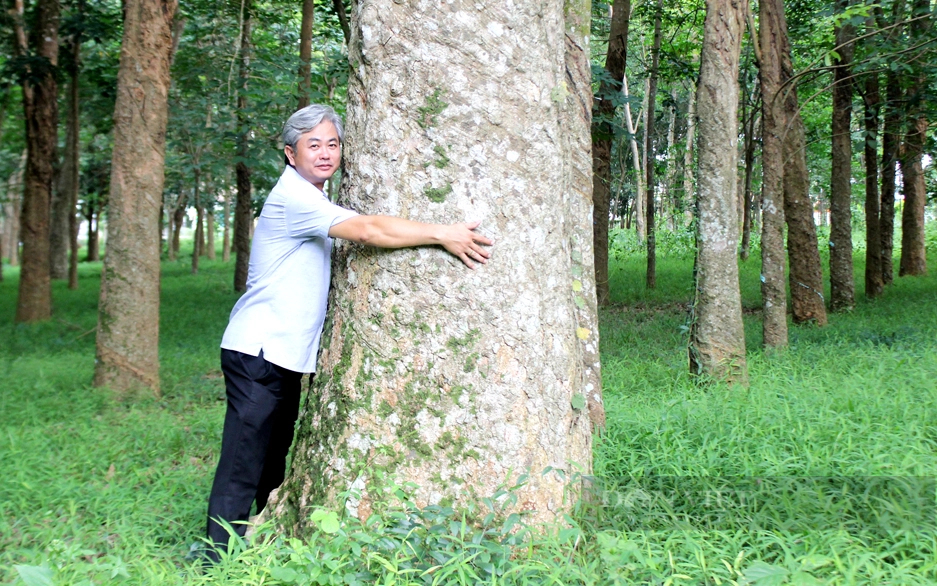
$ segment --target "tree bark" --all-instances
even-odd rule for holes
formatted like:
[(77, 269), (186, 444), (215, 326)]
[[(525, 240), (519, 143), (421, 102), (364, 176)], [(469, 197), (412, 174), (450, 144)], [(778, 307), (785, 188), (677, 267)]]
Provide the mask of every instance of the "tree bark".
[(114, 141), (109, 194), (107, 249), (100, 298), (94, 385), (110, 387), (119, 393), (146, 387), (159, 394), (159, 363), (158, 359), (160, 258), (157, 229), (164, 182), (164, 158), (173, 16), (177, 6), (175, 0), (126, 0), (124, 25), (115, 109)]
[(828, 324), (823, 292), (824, 285), (813, 206), (809, 194), (809, 179), (806, 158), (806, 141), (804, 124), (800, 114), (796, 87), (791, 81), (793, 74), (790, 43), (784, 14), (782, 10), (779, 15), (781, 31), (779, 38), (782, 93), (786, 130), (782, 136), (784, 168), (783, 175), (784, 203), (784, 216), (788, 229), (787, 240), (792, 318), (795, 323), (813, 322), (820, 326)]
[[(568, 508), (564, 480), (555, 473), (541, 474), (548, 466), (590, 472), (592, 422), (602, 416), (591, 227), (589, 13), (587, 2), (565, 2), (571, 25), (559, 0), (528, 9), (494, 3), (454, 18), (448, 5), (399, 5), (386, 0), (359, 6), (354, 14), (350, 60), (360, 64), (349, 81), (346, 170), (339, 201), (362, 212), (394, 214), (432, 223), (461, 220), (464, 214), (483, 220), (481, 230), (494, 237), (502, 254), (472, 273), (438, 249), (387, 251), (344, 245), (335, 250), (330, 314), (317, 376), (302, 413), (291, 469), (274, 505), (280, 523), (300, 533), (313, 530), (305, 508), (314, 503), (340, 507), (363, 520), (383, 501), (389, 480), (414, 482), (412, 500), (419, 506), (449, 502), (459, 506), (493, 493), (502, 482), (515, 483), (520, 474), (530, 474), (509, 511), (525, 510), (531, 522), (551, 520)], [(501, 47), (512, 46), (519, 60), (506, 69), (496, 66)], [(451, 166), (423, 165), (436, 157), (434, 147), (446, 147)], [(444, 202), (430, 201), (425, 192), (430, 188), (448, 191)], [(366, 31), (395, 30), (395, 35), (362, 35)], [(507, 90), (527, 86), (537, 97)], [(427, 119), (428, 96), (436, 114)], [(349, 489), (360, 494), (340, 501)]]
[(299, 54), (300, 62), (298, 92), (298, 108), (300, 109), (310, 104), (311, 78), (311, 70), (310, 63), (312, 51), (312, 34), (314, 22), (314, 0), (303, 0), (302, 7), (302, 13), (300, 33), (300, 43)]
[[(694, 182), (695, 184), (693, 166), (694, 160), (694, 156), (696, 113), (696, 88), (691, 84), (689, 91), (687, 113), (687, 124), (683, 166), (683, 196), (685, 202), (695, 202)], [(686, 211), (688, 223), (692, 221), (692, 208)]]
[(247, 98), (246, 94), (250, 65), (252, 18), (252, 3), (248, 0), (245, 4), (242, 19), (239, 72), (239, 88), (237, 106), (237, 119), (238, 127), (236, 176), (237, 194), (234, 225), (234, 246), (236, 258), (234, 276), (234, 291), (245, 292), (248, 273), (250, 250), (252, 217), (251, 194), (251, 171), (247, 164), (249, 142), (250, 124), (246, 110), (247, 106)]
[[(27, 159), (25, 173), (20, 235), (23, 245), (18, 297), (15, 320), (21, 324), (51, 319), (50, 245), (50, 210), (54, 177), (53, 162), (56, 156), (58, 112), (58, 86), (55, 73), (58, 59), (58, 33), (60, 13), (59, 0), (39, 0), (35, 7), (33, 26), (28, 35), (29, 48), (35, 60), (22, 86), (23, 101), (26, 126)], [(21, 0), (15, 0), (17, 17), (22, 19), (23, 9)], [(20, 52), (25, 55), (27, 48), (20, 44)], [(21, 44), (24, 37), (17, 35)]]
[(214, 218), (213, 201), (209, 200), (208, 204), (204, 206), (205, 220), (205, 255), (207, 259), (212, 261), (216, 260), (215, 243), (215, 227)]
[(783, 1), (779, 0), (760, 0), (759, 41), (761, 57), (759, 65), (760, 82), (763, 94), (762, 107), (762, 161), (761, 248), (762, 260), (761, 283), (763, 314), (763, 344), (765, 348), (779, 348), (788, 346), (787, 304), (785, 283), (784, 236), (784, 154), (783, 137), (787, 124), (784, 108), (781, 62), (786, 26)]
[[(929, 90), (930, 85), (921, 65), (915, 62), (911, 86), (908, 97), (909, 108), (904, 146), (901, 150), (900, 159), (903, 182), (904, 200), (902, 211), (902, 231), (901, 254), (899, 264), (899, 276), (916, 276), (925, 275), (927, 271), (926, 257), (925, 212), (927, 197), (923, 166), (923, 155), (928, 123), (926, 116), (927, 100), (926, 94)], [(913, 0), (912, 7), (911, 38), (919, 42), (933, 34), (931, 19), (927, 16), (931, 9), (929, 0)]]
[[(878, 140), (879, 112), (881, 103), (878, 73), (866, 74), (864, 92), (864, 124), (865, 130), (864, 145), (865, 177), (866, 260), (865, 273), (865, 296), (871, 299), (880, 296), (883, 291), (880, 221), (880, 196), (878, 188)], [(874, 21), (870, 20), (870, 29), (874, 29)]]
[(174, 210), (171, 220), (173, 227), (172, 239), (170, 245), (170, 252), (169, 256), (170, 260), (176, 260), (180, 252), (180, 239), (181, 231), (185, 218), (185, 214), (187, 206), (187, 198), (180, 189), (180, 193), (177, 200), (177, 204)]
[(897, 73), (889, 70), (886, 74), (886, 106), (883, 123), (880, 221), (882, 282), (886, 285), (893, 282), (894, 229), (895, 212), (896, 176), (900, 136), (902, 91)]
[[(742, 200), (743, 209), (742, 214), (742, 238), (740, 256), (742, 260), (748, 260), (750, 253), (751, 232), (753, 223), (752, 219), (754, 202), (753, 185), (756, 140), (755, 135), (757, 124), (757, 104), (747, 119), (745, 129), (744, 162), (745, 167), (744, 176), (744, 188)], [(776, 206), (780, 203), (783, 208), (783, 187), (780, 199), (775, 201)], [(782, 165), (784, 161), (779, 161)]]
[(661, 37), (662, 0), (656, 0), (654, 36), (652, 51), (652, 64), (649, 74), (648, 93), (648, 102), (646, 113), (645, 139), (646, 173), (646, 204), (645, 208), (646, 222), (647, 267), (646, 272), (646, 288), (651, 289), (656, 288), (656, 273), (655, 182), (655, 163), (654, 140), (656, 97), (658, 81)]
[[(834, 81), (832, 90), (833, 100), (832, 125), (830, 210), (831, 214), (829, 243), (830, 251), (830, 276), (831, 292), (830, 307), (832, 311), (849, 311), (855, 304), (851, 215), (851, 166), (852, 160), (851, 121), (853, 90), (851, 67), (854, 51), (855, 28), (846, 21), (834, 30), (837, 56), (833, 60)], [(837, 0), (837, 6), (840, 11), (847, 9), (849, 0)]]
[(204, 213), (200, 197), (200, 179), (198, 169), (195, 172), (195, 179), (193, 191), (193, 201), (196, 212), (196, 221), (193, 242), (193, 249), (191, 263), (191, 274), (198, 274), (199, 264), (199, 260), (202, 255), (202, 250), (204, 237), (203, 228)]
[[(593, 232), (595, 257), (597, 302), (601, 307), (609, 303), (608, 265), (608, 240), (611, 184), (611, 153), (614, 136), (613, 123), (616, 108), (612, 99), (606, 99), (620, 89), (603, 81), (593, 102), (592, 138), (593, 202)], [(612, 80), (618, 83), (622, 83), (627, 56), (627, 45), (630, 15), (630, 0), (615, 0), (612, 7), (612, 15), (605, 68)]]
[(93, 202), (89, 202), (87, 218), (88, 224), (88, 237), (86, 258), (86, 262), (95, 262), (100, 260), (99, 231), (99, 224), (100, 212)]
[(697, 207), (697, 253), (695, 269), (695, 292), (689, 350), (691, 372), (697, 376), (748, 384), (737, 255), (739, 234), (737, 202), (737, 141), (738, 75), (742, 36), (745, 26), (748, 4), (739, 0), (707, 0), (698, 93), (699, 171)]

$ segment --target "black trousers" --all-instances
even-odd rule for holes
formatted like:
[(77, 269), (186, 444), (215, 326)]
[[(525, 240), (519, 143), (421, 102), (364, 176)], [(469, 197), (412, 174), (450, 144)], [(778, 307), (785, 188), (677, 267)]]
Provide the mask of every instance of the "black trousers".
[(247, 526), (240, 522), (248, 520), (252, 503), (256, 501), (258, 513), (264, 508), (271, 491), (280, 486), (284, 478), (286, 459), (294, 434), (294, 426), (298, 413), (302, 374), (274, 365), (263, 358), (263, 353), (256, 357), (236, 351), (221, 349), (221, 363), (226, 385), (227, 405), (220, 458), (209, 499), (207, 534), (217, 549), (226, 549), (229, 537), (228, 531), (216, 521), (223, 520), (229, 523), (239, 535), (243, 536)]

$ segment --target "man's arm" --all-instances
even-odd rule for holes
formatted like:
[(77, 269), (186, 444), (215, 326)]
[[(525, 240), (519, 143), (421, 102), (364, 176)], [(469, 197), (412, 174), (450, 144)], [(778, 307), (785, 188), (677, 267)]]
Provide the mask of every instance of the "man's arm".
[(491, 254), (481, 246), (494, 244), (491, 240), (473, 231), (481, 222), (476, 222), (446, 225), (423, 223), (390, 216), (358, 215), (331, 226), (327, 235), (334, 237), (383, 248), (399, 248), (426, 245), (440, 245), (457, 257), (470, 268), (474, 268), (474, 261), (484, 264)]

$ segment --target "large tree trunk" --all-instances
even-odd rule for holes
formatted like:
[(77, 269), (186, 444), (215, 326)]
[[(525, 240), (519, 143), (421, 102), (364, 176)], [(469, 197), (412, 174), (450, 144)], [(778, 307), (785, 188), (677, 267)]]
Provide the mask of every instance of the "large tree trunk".
[[(851, 166), (852, 160), (851, 121), (853, 90), (851, 75), (851, 66), (854, 50), (855, 28), (846, 21), (834, 30), (837, 57), (833, 60), (834, 81), (832, 90), (833, 100), (832, 125), (830, 210), (831, 214), (829, 246), (830, 250), (830, 276), (831, 292), (830, 307), (832, 311), (851, 310), (855, 304), (851, 212)], [(844, 10), (848, 5), (848, 0), (837, 0), (838, 10)]]
[(302, 7), (302, 13), (300, 33), (300, 44), (299, 53), (300, 63), (298, 89), (298, 103), (297, 107), (300, 109), (310, 104), (311, 80), (311, 69), (310, 64), (312, 49), (312, 34), (314, 22), (314, 0), (303, 0)]
[(160, 261), (158, 218), (164, 183), (164, 157), (173, 15), (177, 6), (175, 0), (126, 0), (123, 36), (115, 107), (114, 146), (112, 158), (108, 211), (108, 236), (100, 299), (94, 384), (122, 392), (137, 388), (148, 388), (159, 393), (159, 363), (158, 358)]
[[(907, 129), (900, 158), (903, 182), (904, 202), (902, 213), (902, 236), (899, 275), (924, 275), (927, 271), (926, 259), (925, 212), (927, 197), (923, 168), (923, 154), (928, 124), (926, 116), (927, 100), (925, 93), (929, 91), (930, 81), (923, 72), (923, 65), (914, 63), (915, 72), (907, 100), (910, 106), (907, 118)], [(933, 33), (931, 19), (927, 16), (930, 12), (930, 0), (913, 0), (912, 7), (911, 38), (918, 43)]]
[[(603, 81), (595, 98), (593, 106), (592, 135), (593, 205), (593, 230), (596, 276), (596, 289), (598, 304), (605, 305), (609, 302), (608, 265), (608, 243), (611, 179), (611, 160), (612, 142), (614, 138), (613, 121), (616, 107), (610, 97), (620, 89)], [(611, 79), (615, 82), (622, 83), (627, 56), (627, 45), (630, 15), (630, 0), (615, 0), (612, 7), (612, 15), (605, 67)]]
[[(603, 416), (600, 392), (591, 227), (590, 100), (587, 2), (565, 2), (574, 25), (564, 19), (564, 1), (552, 0), (533, 9), (493, 3), (455, 18), (449, 5), (402, 5), (385, 0), (358, 7), (354, 15), (350, 60), (361, 64), (349, 81), (346, 173), (339, 201), (363, 212), (402, 215), (421, 221), (450, 222), (467, 216), (483, 220), (481, 230), (497, 240), (493, 260), (473, 273), (440, 250), (431, 248), (386, 252), (346, 244), (335, 251), (331, 308), (319, 369), (301, 417), (290, 473), (278, 496), (276, 512), (280, 522), (298, 532), (313, 530), (306, 511), (312, 503), (342, 507), (363, 520), (387, 496), (383, 491), (391, 481), (415, 483), (412, 500), (418, 505), (475, 501), (530, 471), (511, 510), (529, 512), (532, 523), (552, 519), (570, 506), (562, 476), (543, 472), (550, 467), (590, 472), (592, 424)], [(438, 147), (445, 147), (452, 163), (442, 170), (430, 164)], [(496, 60), (509, 46), (518, 60), (503, 69)], [(426, 195), (430, 188), (447, 192), (445, 202), (432, 202)], [(342, 502), (349, 489), (361, 493)], [(528, 87), (533, 94), (507, 90)]]
[(251, 188), (251, 171), (246, 162), (248, 156), (249, 136), (249, 123), (246, 92), (248, 82), (250, 63), (252, 19), (252, 6), (249, 0), (245, 3), (242, 18), (239, 73), (239, 88), (237, 106), (237, 118), (238, 126), (236, 176), (237, 194), (234, 218), (234, 248), (235, 252), (234, 291), (241, 292), (246, 290), (249, 262), (252, 223)]
[(806, 141), (804, 124), (801, 116), (795, 84), (791, 82), (793, 71), (790, 42), (787, 32), (786, 19), (782, 10), (779, 15), (780, 34), (779, 39), (782, 92), (786, 130), (782, 137), (783, 142), (784, 176), (783, 182), (784, 196), (784, 217), (788, 229), (787, 240), (792, 318), (795, 323), (813, 322), (820, 326), (828, 324), (823, 292), (824, 287), (813, 206), (809, 194), (809, 178), (806, 160)]
[(698, 93), (699, 171), (697, 210), (697, 253), (695, 271), (696, 290), (689, 349), (691, 373), (709, 378), (747, 384), (747, 373), (744, 333), (736, 251), (739, 237), (737, 191), (737, 142), (738, 74), (742, 35), (745, 25), (748, 4), (739, 0), (707, 0)]
[(663, 6), (662, 0), (657, 0), (655, 12), (655, 22), (651, 69), (649, 73), (648, 95), (648, 103), (646, 111), (645, 143), (646, 169), (646, 205), (645, 209), (646, 223), (647, 264), (646, 269), (646, 288), (651, 289), (656, 288), (656, 274), (655, 181), (655, 165), (654, 138), (655, 114), (659, 67), (659, 58), (661, 42), (661, 22)]
[[(864, 93), (864, 122), (865, 130), (864, 145), (865, 177), (866, 261), (865, 272), (865, 293), (868, 298), (875, 298), (881, 295), (883, 291), (880, 222), (880, 197), (878, 187), (878, 134), (880, 102), (879, 77), (877, 73), (866, 74)], [(870, 24), (874, 25), (874, 21), (870, 20)]]
[(759, 71), (763, 96), (762, 105), (762, 163), (761, 248), (762, 258), (761, 284), (763, 312), (763, 343), (766, 348), (775, 348), (787, 346), (788, 338), (786, 289), (784, 280), (785, 270), (783, 233), (784, 229), (784, 160), (783, 135), (787, 128), (781, 81), (781, 56), (783, 49), (782, 39), (786, 36), (786, 23), (784, 19), (784, 6), (782, 0), (760, 0), (759, 41), (761, 56)]
[[(35, 7), (33, 24), (29, 34), (29, 47), (36, 62), (22, 88), (26, 133), (27, 155), (20, 231), (23, 247), (18, 299), (15, 317), (16, 322), (33, 322), (51, 319), (50, 246), (50, 209), (54, 177), (53, 164), (56, 155), (58, 112), (58, 86), (55, 74), (58, 56), (59, 0), (39, 0)], [(22, 18), (23, 8), (21, 0), (15, 0), (17, 16)], [(18, 36), (19, 52), (26, 53), (21, 32)]]

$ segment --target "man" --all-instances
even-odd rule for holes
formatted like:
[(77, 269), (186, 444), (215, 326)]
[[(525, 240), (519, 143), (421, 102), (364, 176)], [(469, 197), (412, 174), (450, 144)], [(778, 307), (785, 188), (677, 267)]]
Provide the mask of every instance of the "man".
[(247, 290), (233, 309), (221, 345), (221, 363), (226, 385), (227, 403), (220, 460), (209, 499), (207, 533), (215, 548), (207, 556), (217, 562), (219, 551), (225, 549), (230, 534), (218, 521), (228, 522), (242, 536), (252, 503), (256, 500), (258, 512), (265, 507), (269, 494), (284, 480), (286, 456), (292, 441), (298, 410), (302, 372), (314, 373), (330, 280), (330, 257), (332, 237), (385, 248), (440, 245), (470, 268), (486, 263), (490, 253), (482, 247), (493, 242), (473, 231), (479, 222), (447, 225), (432, 225), (393, 217), (360, 215), (331, 203), (321, 190), (340, 165), (343, 130), (340, 118), (327, 106), (310, 105), (291, 115), (282, 134), (287, 167), (266, 200), (252, 242)]

